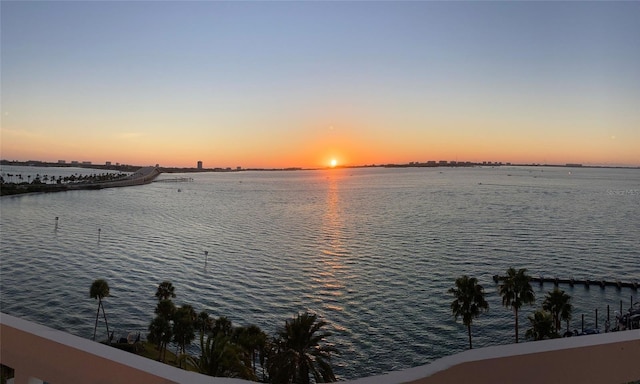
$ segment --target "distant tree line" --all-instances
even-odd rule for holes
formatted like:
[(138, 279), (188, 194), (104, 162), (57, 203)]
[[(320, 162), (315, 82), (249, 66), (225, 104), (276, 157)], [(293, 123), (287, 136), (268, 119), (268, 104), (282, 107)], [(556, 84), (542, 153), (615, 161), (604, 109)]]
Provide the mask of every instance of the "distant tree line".
[(28, 174), (25, 178), (22, 174), (12, 173), (3, 173), (0, 177), (0, 195), (9, 195), (36, 192), (50, 192), (66, 190), (68, 185), (87, 184), (96, 184), (123, 179), (128, 174), (120, 173), (113, 173), (89, 174), (82, 175), (77, 173), (66, 176), (59, 176), (43, 174), (44, 175), (37, 174), (34, 176)]
[(16, 173), (3, 173), (0, 177), (0, 184), (57, 184), (80, 183), (84, 182), (87, 183), (102, 182), (118, 180), (127, 176), (127, 174), (121, 173), (80, 174), (77, 173), (66, 176), (56, 176), (54, 175), (50, 176), (46, 174), (40, 175), (39, 173), (34, 176), (28, 174), (25, 178), (22, 174)]

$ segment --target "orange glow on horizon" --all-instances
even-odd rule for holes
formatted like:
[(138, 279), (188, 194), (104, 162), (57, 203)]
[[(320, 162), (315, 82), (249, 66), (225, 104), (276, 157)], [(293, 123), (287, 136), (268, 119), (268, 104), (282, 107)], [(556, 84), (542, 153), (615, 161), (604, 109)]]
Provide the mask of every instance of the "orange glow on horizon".
[(409, 135), (390, 134), (373, 122), (352, 120), (341, 125), (307, 124), (303, 121), (295, 123), (301, 130), (287, 137), (273, 138), (266, 134), (246, 139), (231, 135), (222, 139), (207, 135), (194, 142), (190, 137), (173, 132), (166, 136), (156, 136), (146, 133), (116, 133), (102, 137), (91, 135), (76, 141), (66, 139), (61, 128), (49, 131), (37, 131), (34, 127), (14, 128), (8, 124), (1, 129), (1, 159), (21, 161), (35, 160), (55, 163), (59, 160), (74, 161), (90, 161), (94, 164), (102, 164), (106, 162), (144, 166), (157, 164), (161, 166), (195, 168), (198, 161), (203, 161), (204, 168), (300, 168), (313, 169), (435, 161), (508, 162), (515, 164), (552, 164), (581, 163), (587, 165), (615, 165), (638, 166), (640, 162), (633, 136), (612, 135), (600, 140), (588, 137), (529, 135), (484, 135), (474, 132), (447, 134), (450, 130), (415, 130)]

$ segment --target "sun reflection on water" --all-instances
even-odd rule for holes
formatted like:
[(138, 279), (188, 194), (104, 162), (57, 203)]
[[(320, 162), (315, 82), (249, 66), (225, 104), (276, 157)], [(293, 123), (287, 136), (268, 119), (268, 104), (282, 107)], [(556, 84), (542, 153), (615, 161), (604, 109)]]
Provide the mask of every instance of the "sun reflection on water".
[(349, 253), (345, 246), (344, 235), (344, 219), (340, 199), (340, 186), (344, 176), (340, 173), (331, 172), (327, 177), (326, 202), (321, 231), (322, 246), (319, 258), (321, 264), (318, 275), (319, 290), (323, 297), (323, 310), (343, 312), (344, 308), (339, 304), (338, 299), (345, 294), (345, 279), (348, 269), (344, 263), (344, 259)]

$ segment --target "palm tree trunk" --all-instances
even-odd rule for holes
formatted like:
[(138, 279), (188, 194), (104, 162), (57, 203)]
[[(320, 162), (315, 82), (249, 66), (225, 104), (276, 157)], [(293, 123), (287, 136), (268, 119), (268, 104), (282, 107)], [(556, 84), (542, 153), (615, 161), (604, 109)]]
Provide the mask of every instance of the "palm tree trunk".
[(298, 374), (299, 372), (300, 376), (297, 382), (300, 384), (309, 384), (310, 382), (309, 374), (309, 370), (306, 364), (301, 363), (299, 367)]
[(515, 313), (515, 340), (517, 344), (518, 342), (518, 312), (517, 308), (514, 309)]
[(95, 323), (94, 330), (93, 340), (95, 341), (96, 334), (98, 322), (100, 309), (100, 300), (99, 302), (98, 308), (97, 310), (96, 319)]
[(471, 324), (469, 324), (468, 327), (468, 334), (469, 344), (469, 348), (472, 349), (472, 345), (471, 330)]
[(256, 369), (257, 371), (256, 360), (256, 351), (254, 348), (251, 353), (252, 359), (251, 365), (252, 365), (253, 370), (254, 374), (256, 374), (257, 376)]
[(107, 319), (105, 309), (104, 311), (104, 307), (101, 301), (100, 300), (99, 305), (102, 309), (103, 314), (105, 322), (107, 333), (107, 343), (110, 344), (110, 336)]
[(161, 361), (166, 362), (166, 355), (168, 348), (168, 342), (166, 342), (164, 343), (163, 352), (163, 360)]
[(168, 348), (168, 342), (165, 341), (164, 343), (163, 350), (163, 360), (161, 361), (166, 362), (166, 355)]

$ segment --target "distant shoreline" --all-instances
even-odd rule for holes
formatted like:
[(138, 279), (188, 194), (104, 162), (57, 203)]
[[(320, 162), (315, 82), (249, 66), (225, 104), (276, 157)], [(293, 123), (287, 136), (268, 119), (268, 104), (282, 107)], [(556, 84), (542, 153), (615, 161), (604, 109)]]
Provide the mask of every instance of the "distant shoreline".
[(96, 190), (100, 189), (141, 185), (151, 183), (161, 172), (157, 167), (142, 167), (129, 175), (115, 180), (88, 182), (75, 182), (62, 184), (30, 183), (2, 183), (0, 190), (0, 196), (11, 196), (35, 193), (44, 193), (61, 192), (73, 190)]
[[(320, 170), (342, 169), (365, 168), (436, 168), (443, 167), (447, 168), (468, 167), (496, 167), (507, 166), (530, 167), (551, 167), (574, 168), (631, 169), (640, 169), (640, 166), (590, 165), (576, 163), (556, 164), (526, 163), (480, 162), (456, 162), (458, 161), (437, 162), (431, 161), (422, 163), (418, 162), (402, 163), (398, 164), (394, 163), (363, 165), (350, 165), (331, 167), (321, 167), (311, 168), (297, 167), (275, 168), (243, 168), (239, 167), (235, 168), (225, 167), (204, 168), (186, 167), (163, 167), (158, 165), (154, 166), (162, 173), (190, 173), (213, 172), (270, 171), (297, 171)], [(125, 172), (133, 172), (146, 167), (140, 166), (119, 164), (115, 165), (105, 165), (81, 163), (54, 163), (37, 161), (33, 160), (27, 161), (18, 161), (0, 160), (0, 165), (23, 166), (54, 167), (66, 167), (96, 169), (111, 170), (115, 170)]]

